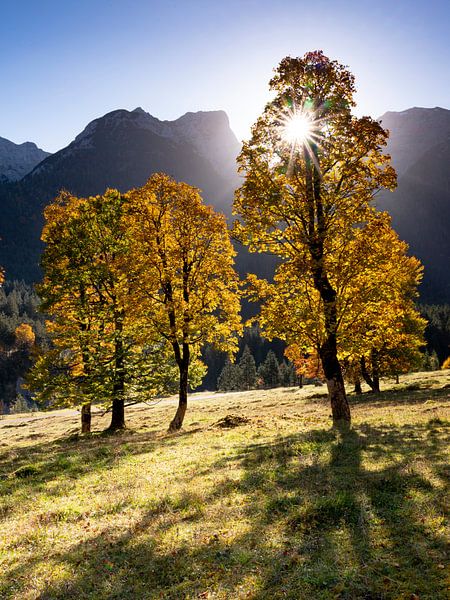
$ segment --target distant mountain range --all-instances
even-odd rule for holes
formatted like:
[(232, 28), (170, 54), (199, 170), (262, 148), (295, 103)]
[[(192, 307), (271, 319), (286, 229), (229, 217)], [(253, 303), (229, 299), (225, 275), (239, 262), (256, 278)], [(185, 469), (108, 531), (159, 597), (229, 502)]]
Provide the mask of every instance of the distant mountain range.
[(425, 266), (424, 279), (421, 289), (421, 300), (439, 303), (445, 302), (450, 303), (450, 111), (439, 107), (430, 109), (422, 108), (413, 108), (400, 112), (387, 112), (381, 118), (382, 125), (390, 131), (390, 138), (387, 150), (391, 155), (398, 175), (398, 187), (394, 193), (381, 192), (377, 199), (377, 204), (380, 209), (386, 210), (391, 214), (393, 225), (401, 238), (407, 241), (410, 247), (410, 252), (419, 258)]
[(234, 190), (239, 184), (235, 160), (241, 146), (230, 128), (227, 115), (222, 111), (188, 113), (174, 121), (161, 121), (139, 108), (132, 111), (117, 110), (93, 121), (65, 148), (46, 158), (20, 181), (0, 185), (0, 204), (2, 208), (0, 219), (0, 262), (9, 278), (22, 278), (29, 282), (40, 279), (38, 263), (42, 247), (39, 238), (43, 223), (42, 209), (63, 189), (82, 196), (103, 193), (108, 186), (124, 191), (143, 185), (151, 174), (160, 171), (200, 188), (206, 201), (229, 215)]
[(12, 181), (16, 181), (21, 179), (50, 154), (40, 149), (32, 142), (27, 142), (20, 144), (16, 144), (4, 138), (0, 137), (0, 182)]
[[(174, 121), (161, 121), (137, 107), (134, 111), (118, 110), (92, 121), (67, 147), (52, 155), (45, 153), (41, 161), (22, 177), (8, 177), (9, 181), (0, 185), (0, 263), (5, 269), (8, 278), (21, 278), (33, 282), (40, 278), (38, 263), (42, 247), (39, 238), (43, 222), (42, 209), (63, 188), (79, 195), (101, 194), (107, 187), (115, 187), (123, 191), (142, 185), (153, 172), (162, 171), (200, 188), (206, 201), (230, 217), (233, 193), (239, 184), (235, 160), (241, 146), (230, 128), (227, 116), (223, 111), (188, 113)], [(402, 112), (389, 112), (381, 117), (382, 125), (390, 130), (391, 136), (388, 149), (399, 175), (398, 189), (393, 193), (380, 193), (377, 197), (377, 206), (391, 213), (394, 227), (410, 245), (411, 251), (424, 262), (426, 275), (421, 294), (423, 302), (450, 302), (450, 179), (449, 170), (450, 148), (450, 111), (440, 108), (413, 108)], [(250, 254), (240, 248), (237, 263), (241, 274), (252, 270), (267, 276), (273, 267), (273, 258)], [(0, 175), (2, 163), (0, 150)]]

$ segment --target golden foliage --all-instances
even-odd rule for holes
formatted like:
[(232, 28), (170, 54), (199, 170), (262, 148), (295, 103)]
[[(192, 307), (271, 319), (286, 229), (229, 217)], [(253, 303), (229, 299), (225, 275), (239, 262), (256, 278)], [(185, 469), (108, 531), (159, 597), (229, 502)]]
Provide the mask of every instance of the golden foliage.
[(237, 334), (241, 331), (238, 277), (233, 267), (235, 252), (230, 241), (224, 216), (214, 212), (212, 208), (203, 204), (198, 190), (184, 183), (179, 183), (164, 174), (156, 174), (141, 188), (129, 192), (129, 211), (127, 217), (132, 246), (127, 267), (128, 271), (136, 281), (135, 310), (147, 323), (142, 332), (146, 337), (152, 331), (170, 342), (182, 354), (182, 345), (187, 343), (196, 356), (202, 344), (208, 342), (214, 344), (217, 349), (233, 352), (237, 347)]
[[(424, 325), (414, 310), (413, 301), (422, 270), (419, 261), (406, 255), (407, 247), (391, 229), (388, 215), (376, 211), (372, 202), (375, 192), (381, 188), (394, 189), (397, 177), (383, 150), (388, 134), (379, 123), (367, 117), (358, 118), (352, 115), (354, 78), (345, 67), (316, 51), (301, 58), (286, 58), (280, 64), (270, 84), (276, 94), (252, 129), (252, 138), (244, 146), (238, 160), (246, 180), (236, 194), (234, 209), (243, 219), (235, 225), (235, 234), (253, 251), (270, 251), (282, 258), (272, 284), (252, 276), (248, 278), (250, 298), (263, 300), (259, 321), (266, 336), (280, 337), (298, 349), (299, 355), (316, 351), (322, 359), (327, 378), (342, 379), (336, 357), (357, 356), (389, 345), (398, 347), (406, 343), (417, 346)], [(283, 125), (291, 114), (307, 114), (311, 127), (309, 139), (286, 142)], [(411, 337), (405, 322), (416, 321), (415, 334)]]

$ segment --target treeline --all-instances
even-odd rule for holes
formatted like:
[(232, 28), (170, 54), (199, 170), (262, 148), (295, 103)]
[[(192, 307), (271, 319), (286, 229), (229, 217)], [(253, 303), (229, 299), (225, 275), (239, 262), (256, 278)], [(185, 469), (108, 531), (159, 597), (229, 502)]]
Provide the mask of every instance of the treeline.
[(257, 367), (256, 362), (248, 346), (246, 345), (242, 354), (236, 362), (227, 361), (217, 381), (217, 387), (219, 391), (240, 391), (258, 388), (262, 388), (289, 387), (298, 385), (302, 385), (303, 380), (302, 376), (297, 374), (294, 364), (286, 359), (279, 362), (274, 352), (269, 350), (264, 361)]
[(22, 410), (32, 407), (34, 404), (30, 393), (25, 386), (25, 378), (34, 361), (36, 348), (44, 349), (48, 347), (49, 339), (45, 324), (45, 317), (40, 311), (40, 300), (32, 287), (21, 281), (5, 281), (0, 288), (0, 414), (9, 412), (13, 409)]

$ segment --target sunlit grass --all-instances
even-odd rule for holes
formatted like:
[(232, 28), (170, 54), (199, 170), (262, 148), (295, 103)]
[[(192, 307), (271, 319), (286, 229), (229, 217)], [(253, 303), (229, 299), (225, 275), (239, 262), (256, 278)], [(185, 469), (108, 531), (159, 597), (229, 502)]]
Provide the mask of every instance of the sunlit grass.
[[(348, 435), (332, 432), (329, 408), (320, 388), (293, 389), (193, 396), (183, 432), (174, 436), (165, 433), (175, 407), (162, 403), (151, 409), (142, 405), (128, 409), (128, 431), (111, 437), (99, 434), (108, 424), (108, 415), (94, 417), (94, 435), (84, 437), (76, 435), (79, 417), (69, 412), (8, 417), (0, 421), (1, 474), (0, 531), (1, 598), (27, 599), (80, 598), (176, 598), (409, 599), (413, 593), (427, 600), (447, 599), (445, 587), (446, 513), (447, 484), (449, 375), (444, 372), (411, 375), (379, 396), (352, 397), (353, 429)], [(222, 429), (214, 425), (228, 413), (247, 417), (249, 422), (233, 429)]]

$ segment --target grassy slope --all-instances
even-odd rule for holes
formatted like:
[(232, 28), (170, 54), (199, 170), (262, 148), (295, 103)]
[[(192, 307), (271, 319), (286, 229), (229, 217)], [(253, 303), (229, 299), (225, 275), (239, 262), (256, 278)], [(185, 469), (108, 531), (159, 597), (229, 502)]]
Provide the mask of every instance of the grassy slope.
[[(399, 599), (416, 598), (434, 600), (445, 599), (445, 565), (446, 431), (450, 374), (415, 374), (375, 399), (369, 395), (352, 399), (354, 428), (343, 436), (330, 430), (329, 410), (319, 388), (260, 391), (223, 395), (191, 401), (184, 432), (173, 437), (165, 433), (174, 406), (134, 407), (128, 411), (129, 431), (120, 435), (77, 437), (78, 418), (62, 410), (41, 418), (35, 415), (19, 421), (9, 417), (0, 421), (1, 522), (0, 535), (0, 597), (20, 599), (87, 598), (105, 599), (186, 598)], [(229, 412), (250, 418), (250, 423), (226, 431), (213, 424)], [(93, 419), (97, 432), (107, 425), (108, 417)]]

